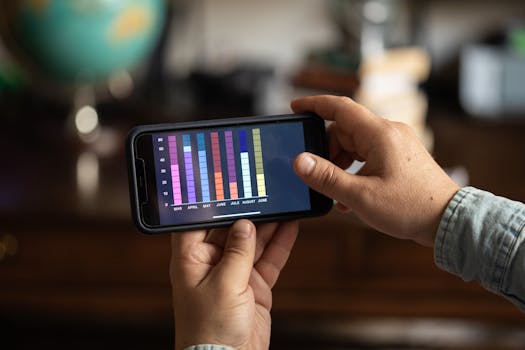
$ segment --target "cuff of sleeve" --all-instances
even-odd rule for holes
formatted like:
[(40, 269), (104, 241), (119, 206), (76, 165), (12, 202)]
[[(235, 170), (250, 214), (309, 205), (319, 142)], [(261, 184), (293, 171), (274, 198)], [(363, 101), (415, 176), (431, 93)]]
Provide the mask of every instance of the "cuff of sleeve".
[(454, 274), (459, 275), (460, 271), (456, 269), (457, 264), (453, 260), (457, 257), (458, 241), (458, 236), (453, 233), (456, 222), (458, 219), (458, 208), (468, 194), (468, 188), (461, 188), (451, 200), (446, 208), (439, 225), (434, 246), (434, 256), (436, 265), (440, 268)]
[(199, 345), (194, 345), (184, 348), (184, 350), (235, 350), (234, 348), (227, 346), (223, 345), (211, 344), (197, 344)]
[(520, 234), (525, 224), (525, 210), (523, 204), (506, 199), (472, 187), (467, 187), (462, 189), (456, 194), (447, 207), (440, 223), (435, 242), (434, 253), (436, 265), (442, 269), (461, 277), (466, 281), (477, 280), (487, 289), (497, 293), (508, 294), (514, 282), (513, 274), (509, 272), (521, 268), (520, 264), (512, 264), (525, 237)]

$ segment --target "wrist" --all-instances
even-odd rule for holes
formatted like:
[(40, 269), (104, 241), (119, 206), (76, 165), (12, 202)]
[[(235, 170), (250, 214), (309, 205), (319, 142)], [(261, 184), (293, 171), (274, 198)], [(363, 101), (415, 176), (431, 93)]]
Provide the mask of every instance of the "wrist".
[[(185, 350), (194, 346), (209, 345), (213, 345), (218, 348), (208, 348), (204, 347), (200, 348), (194, 348), (194, 350), (210, 350), (225, 349), (227, 350), (236, 348), (227, 339), (222, 338), (220, 334), (212, 330), (217, 329), (210, 323), (192, 322), (191, 317), (177, 318), (184, 321), (177, 325), (177, 319), (176, 317), (175, 334), (175, 349), (180, 350)], [(225, 330), (223, 333), (228, 334)]]
[(193, 345), (183, 348), (183, 350), (236, 350), (233, 348), (228, 346), (216, 344), (196, 344), (198, 345)]
[(458, 185), (452, 182), (448, 187), (442, 189), (437, 197), (436, 205), (433, 211), (434, 213), (429, 227), (424, 235), (418, 240), (416, 242), (424, 246), (430, 247), (434, 246), (438, 230), (441, 222), (446, 210), (454, 196), (459, 192), (460, 188)]
[[(175, 327), (175, 350), (185, 350), (189, 348), (194, 347), (198, 345), (208, 345), (213, 344), (225, 346), (225, 345), (209, 336), (209, 335), (198, 332), (190, 332), (184, 329), (178, 328), (180, 327)], [(196, 350), (203, 350), (198, 348), (193, 349)], [(205, 350), (207, 348), (202, 348)]]

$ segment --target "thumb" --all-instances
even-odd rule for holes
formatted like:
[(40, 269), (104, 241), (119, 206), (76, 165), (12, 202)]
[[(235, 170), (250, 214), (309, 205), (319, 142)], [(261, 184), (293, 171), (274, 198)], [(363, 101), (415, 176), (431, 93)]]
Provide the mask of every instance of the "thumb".
[(243, 292), (246, 289), (254, 263), (256, 243), (255, 234), (255, 227), (249, 220), (239, 220), (230, 228), (224, 248), (222, 257), (216, 268), (216, 277), (221, 285), (230, 289), (233, 288)]
[(360, 184), (361, 180), (356, 176), (348, 173), (324, 158), (305, 152), (296, 157), (294, 164), (294, 169), (297, 175), (312, 189), (348, 206), (353, 206), (359, 193)]

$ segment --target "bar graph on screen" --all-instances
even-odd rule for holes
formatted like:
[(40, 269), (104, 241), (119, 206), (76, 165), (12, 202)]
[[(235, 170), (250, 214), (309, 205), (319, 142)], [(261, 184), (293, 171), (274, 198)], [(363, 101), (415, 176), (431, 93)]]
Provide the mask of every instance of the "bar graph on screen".
[(171, 206), (196, 205), (204, 203), (253, 200), (267, 197), (263, 160), (261, 133), (259, 128), (240, 129), (213, 131), (205, 131), (197, 133), (183, 133), (167, 136), (170, 164), (172, 201), (165, 204)]

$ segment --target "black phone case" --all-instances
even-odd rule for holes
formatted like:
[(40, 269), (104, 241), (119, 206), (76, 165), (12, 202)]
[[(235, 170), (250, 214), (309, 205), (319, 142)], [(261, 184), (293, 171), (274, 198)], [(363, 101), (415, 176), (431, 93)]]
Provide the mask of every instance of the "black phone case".
[[(217, 222), (210, 222), (199, 224), (187, 224), (154, 228), (147, 226), (142, 222), (141, 217), (140, 202), (139, 198), (136, 168), (135, 149), (135, 141), (140, 134), (173, 130), (200, 128), (207, 128), (231, 126), (237, 126), (250, 124), (274, 122), (286, 122), (296, 120), (301, 120), (307, 117), (314, 117), (324, 126), (324, 121), (319, 117), (312, 113), (304, 113), (300, 114), (294, 114), (267, 116), (260, 116), (206, 120), (190, 122), (172, 123), (148, 125), (137, 126), (131, 129), (126, 140), (126, 151), (128, 174), (130, 201), (132, 217), (135, 225), (142, 233), (149, 234), (165, 233), (205, 229), (229, 226), (233, 224), (236, 220), (229, 220)], [(312, 211), (308, 213), (293, 213), (268, 217), (263, 217), (247, 218), (252, 222), (257, 223), (283, 221), (287, 221), (301, 218), (321, 216), (327, 213), (331, 210), (332, 205), (329, 205), (325, 210), (318, 212)], [(323, 143), (325, 146), (320, 156), (327, 158), (328, 154), (326, 134), (323, 134)]]

